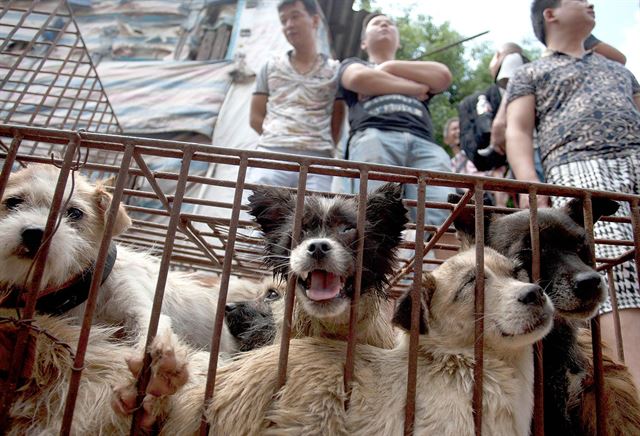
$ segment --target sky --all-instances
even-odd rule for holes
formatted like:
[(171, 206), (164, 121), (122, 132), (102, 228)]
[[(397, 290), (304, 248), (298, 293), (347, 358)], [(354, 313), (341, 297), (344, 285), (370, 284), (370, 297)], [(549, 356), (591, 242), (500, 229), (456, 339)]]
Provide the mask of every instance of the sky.
[[(413, 13), (420, 13), (431, 16), (437, 25), (449, 20), (452, 28), (464, 36), (471, 36), (489, 29), (488, 34), (473, 41), (488, 42), (496, 47), (507, 41), (521, 42), (528, 41), (534, 46), (543, 47), (534, 37), (529, 16), (530, 0), (378, 0), (372, 2), (386, 13), (402, 16), (404, 10), (408, 9)], [(596, 26), (593, 33), (597, 38), (617, 48), (627, 56), (627, 66), (640, 81), (640, 0), (592, 0), (596, 16)]]

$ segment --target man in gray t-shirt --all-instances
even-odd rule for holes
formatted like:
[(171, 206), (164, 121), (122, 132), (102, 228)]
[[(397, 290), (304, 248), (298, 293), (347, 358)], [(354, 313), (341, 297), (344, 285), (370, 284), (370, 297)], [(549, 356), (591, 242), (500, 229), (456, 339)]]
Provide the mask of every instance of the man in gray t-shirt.
[[(339, 137), (344, 113), (343, 103), (336, 99), (338, 62), (317, 51), (316, 34), (320, 20), (315, 0), (283, 0), (277, 5), (283, 33), (294, 49), (268, 60), (257, 74), (255, 90), (251, 102), (250, 125), (259, 135), (258, 150), (333, 158), (335, 145)], [(250, 168), (247, 177), (249, 183), (297, 187), (298, 177), (297, 172)], [(307, 181), (307, 190), (331, 191), (331, 176), (309, 173)]]

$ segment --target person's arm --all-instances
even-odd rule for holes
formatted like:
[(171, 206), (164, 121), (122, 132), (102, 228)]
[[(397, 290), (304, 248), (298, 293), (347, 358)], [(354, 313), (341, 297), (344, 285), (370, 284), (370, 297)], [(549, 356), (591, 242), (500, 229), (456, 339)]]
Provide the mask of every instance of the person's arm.
[(421, 100), (425, 100), (430, 89), (426, 85), (396, 76), (383, 71), (374, 69), (362, 64), (356, 63), (352, 63), (347, 65), (342, 74), (340, 80), (343, 87), (351, 91), (361, 95), (372, 96), (392, 94), (400, 94), (413, 96)]
[(493, 145), (495, 150), (501, 154), (506, 154), (506, 125), (507, 127), (506, 108), (507, 97), (505, 93), (502, 99), (497, 112), (492, 122), (491, 131), (491, 142)]
[(332, 137), (334, 144), (338, 143), (340, 139), (342, 131), (342, 127), (344, 122), (345, 112), (345, 105), (343, 100), (339, 99), (334, 101), (331, 122), (331, 131)]
[(624, 66), (626, 63), (626, 56), (616, 48), (604, 42), (600, 42), (593, 47), (593, 51), (609, 59), (620, 63)]
[[(533, 182), (540, 182), (535, 170), (533, 143), (533, 130), (535, 126), (535, 95), (526, 95), (516, 98), (508, 103), (506, 111), (507, 115), (506, 138), (506, 147), (507, 159), (516, 179), (519, 180)], [(528, 201), (528, 195), (520, 195), (520, 207), (525, 208), (529, 206)], [(538, 196), (538, 205), (543, 207), (548, 205), (548, 199), (544, 196)]]
[(266, 109), (267, 105), (268, 95), (262, 94), (254, 94), (251, 99), (250, 110), (250, 124), (251, 128), (261, 135), (263, 132), (263, 125), (264, 119), (266, 115)]
[(399, 77), (427, 85), (431, 94), (438, 94), (448, 89), (452, 82), (452, 76), (450, 71), (447, 66), (439, 62), (423, 61), (413, 61), (391, 60), (378, 65), (376, 69), (380, 71), (384, 71), (393, 75)]
[(640, 109), (640, 94), (636, 94), (635, 96), (634, 94), (634, 101), (639, 111)]

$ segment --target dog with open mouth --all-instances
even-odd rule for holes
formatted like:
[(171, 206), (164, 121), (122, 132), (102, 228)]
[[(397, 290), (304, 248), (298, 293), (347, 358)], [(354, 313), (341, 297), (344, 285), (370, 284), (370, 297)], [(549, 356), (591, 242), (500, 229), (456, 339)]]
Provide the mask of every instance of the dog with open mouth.
[[(249, 198), (249, 213), (254, 217), (264, 235), (266, 255), (265, 262), (275, 275), (287, 279), (292, 273), (296, 278), (296, 303), (292, 331), (293, 337), (308, 336), (320, 336), (345, 340), (348, 333), (350, 306), (354, 292), (357, 248), (357, 199), (341, 196), (331, 197), (315, 195), (305, 196), (300, 242), (291, 250), (296, 196), (288, 191), (276, 188), (259, 188)], [(389, 183), (370, 193), (367, 199), (360, 303), (356, 328), (359, 342), (390, 348), (395, 344), (395, 334), (390, 322), (391, 309), (386, 286), (396, 264), (396, 253), (407, 219), (407, 208), (402, 204), (401, 185)]]
[[(596, 413), (585, 413), (585, 410), (594, 411), (595, 389), (588, 381), (593, 379), (593, 369), (590, 362), (593, 358), (589, 334), (584, 334), (580, 326), (587, 320), (593, 317), (606, 297), (606, 287), (601, 276), (591, 264), (591, 249), (588, 245), (584, 225), (583, 199), (571, 199), (563, 208), (541, 208), (538, 212), (540, 247), (540, 285), (552, 301), (555, 311), (554, 329), (543, 340), (544, 404), (545, 434), (562, 436), (589, 434), (595, 429)], [(612, 434), (640, 434), (640, 402), (630, 374), (624, 365), (615, 364), (604, 348), (605, 405), (608, 431)], [(484, 217), (485, 245), (520, 263), (528, 281), (532, 276), (532, 249), (530, 233), (530, 212), (525, 210), (506, 215), (487, 210)], [(475, 243), (475, 211), (467, 207), (453, 223), (464, 246)], [(619, 205), (614, 201), (602, 198), (592, 198), (593, 222), (615, 213)], [(454, 194), (449, 196), (449, 203), (457, 203), (462, 196)]]

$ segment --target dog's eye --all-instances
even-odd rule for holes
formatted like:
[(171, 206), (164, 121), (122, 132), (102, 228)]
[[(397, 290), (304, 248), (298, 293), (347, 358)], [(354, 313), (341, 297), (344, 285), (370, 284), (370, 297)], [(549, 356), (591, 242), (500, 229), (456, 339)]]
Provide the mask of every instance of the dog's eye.
[(19, 197), (11, 197), (5, 200), (5, 204), (6, 208), (10, 210), (14, 210), (18, 208), (24, 201), (24, 199)]
[(68, 218), (74, 221), (78, 221), (79, 220), (83, 217), (84, 213), (79, 209), (74, 207), (70, 207), (72, 208), (67, 209), (66, 214)]
[(280, 295), (277, 291), (273, 289), (269, 289), (266, 294), (265, 297), (265, 301), (274, 301), (279, 299), (280, 297)]

